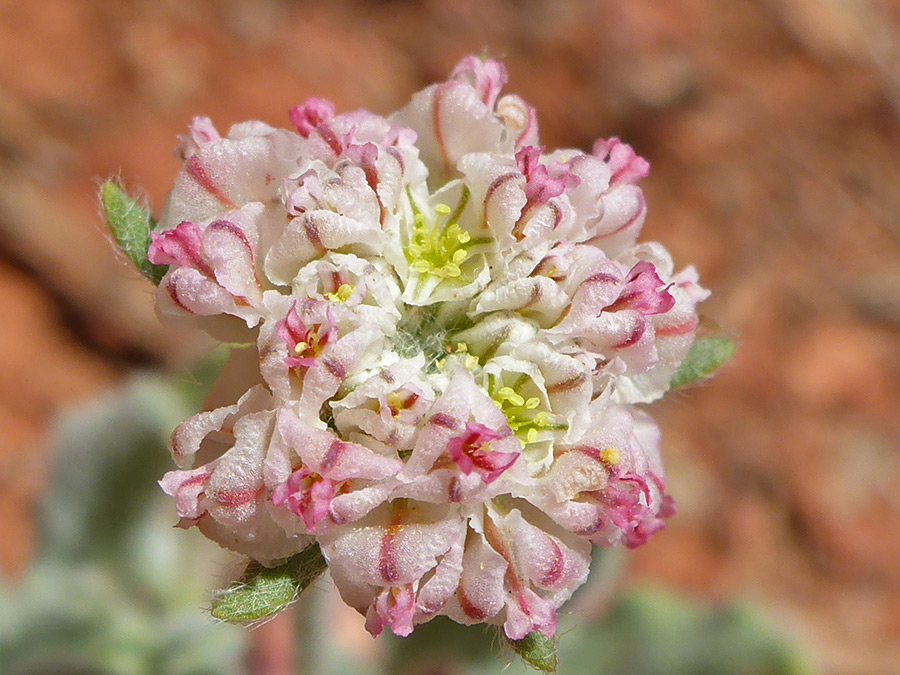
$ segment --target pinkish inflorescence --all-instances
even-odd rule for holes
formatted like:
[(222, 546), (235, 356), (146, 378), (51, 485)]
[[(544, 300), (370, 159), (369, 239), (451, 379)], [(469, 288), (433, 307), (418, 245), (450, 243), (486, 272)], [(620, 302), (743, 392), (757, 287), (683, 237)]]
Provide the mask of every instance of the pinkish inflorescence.
[[(697, 303), (707, 297), (692, 267), (675, 273), (668, 252), (658, 243), (635, 243), (647, 209), (637, 182), (650, 171), (647, 163), (616, 138), (596, 142), (592, 155), (570, 149), (547, 152), (539, 144), (535, 110), (516, 95), (499, 96), (508, 76), (501, 63), (467, 56), (448, 79), (416, 94), (408, 106), (388, 119), (362, 110), (338, 115), (330, 102), (312, 98), (289, 112), (294, 130), (275, 129), (258, 121), (237, 124), (222, 138), (207, 118), (197, 118), (177, 149), (184, 161), (149, 251), (150, 262), (170, 266), (159, 287), (158, 310), (164, 315), (190, 318), (226, 341), (253, 344), (234, 356), (258, 363), (259, 378), (235, 404), (190, 417), (172, 434), (171, 451), (181, 470), (168, 473), (160, 483), (174, 499), (184, 526), (197, 525), (210, 539), (270, 566), (318, 541), (343, 600), (364, 614), (373, 635), (386, 627), (401, 636), (440, 613), (461, 623), (501, 623), (509, 639), (555, 632), (556, 610), (587, 577), (592, 546), (641, 545), (674, 510), (665, 491), (657, 428), (648, 415), (632, 406), (660, 398), (695, 337)], [(199, 447), (215, 431), (230, 439), (224, 448)]]

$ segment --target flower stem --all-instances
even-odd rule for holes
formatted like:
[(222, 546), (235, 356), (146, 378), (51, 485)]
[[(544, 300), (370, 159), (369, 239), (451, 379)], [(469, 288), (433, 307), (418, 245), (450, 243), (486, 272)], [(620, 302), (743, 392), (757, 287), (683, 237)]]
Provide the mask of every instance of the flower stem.
[(292, 675), (296, 672), (294, 667), (296, 659), (296, 653), (292, 628), (294, 608), (290, 608), (250, 631), (250, 646), (246, 662), (246, 672), (250, 675)]

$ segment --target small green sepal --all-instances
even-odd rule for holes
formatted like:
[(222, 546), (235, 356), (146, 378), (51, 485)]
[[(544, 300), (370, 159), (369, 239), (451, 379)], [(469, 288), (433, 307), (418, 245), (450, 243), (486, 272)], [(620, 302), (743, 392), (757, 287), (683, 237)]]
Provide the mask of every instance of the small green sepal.
[(547, 638), (538, 632), (531, 632), (520, 640), (506, 640), (514, 652), (527, 664), (540, 672), (553, 674), (557, 673), (558, 659), (558, 637)]
[(214, 597), (211, 612), (212, 616), (228, 623), (245, 624), (261, 620), (273, 615), (282, 610), (299, 597), (300, 593), (325, 571), (327, 564), (318, 544), (313, 544), (278, 567), (267, 568), (254, 561), (250, 562), (239, 580), (230, 587), (221, 591)]
[(133, 199), (127, 195), (115, 181), (107, 180), (100, 188), (100, 200), (107, 225), (119, 247), (140, 273), (158, 286), (169, 266), (151, 264), (147, 258), (147, 254), (151, 241), (150, 233), (155, 224), (149, 214)]
[(736, 347), (734, 342), (724, 338), (710, 337), (702, 337), (696, 339), (670, 382), (670, 389), (681, 387), (695, 382), (710, 375), (732, 357)]

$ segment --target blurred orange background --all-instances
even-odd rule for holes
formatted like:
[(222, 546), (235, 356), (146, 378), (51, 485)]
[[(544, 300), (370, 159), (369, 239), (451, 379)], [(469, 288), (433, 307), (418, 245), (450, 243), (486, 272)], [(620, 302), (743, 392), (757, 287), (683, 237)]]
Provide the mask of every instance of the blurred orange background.
[(136, 367), (186, 368), (207, 343), (156, 322), (151, 286), (118, 259), (103, 232), (96, 202), (97, 180), (117, 174), (158, 212), (178, 166), (171, 150), (193, 115), (208, 114), (220, 130), (249, 117), (288, 127), (287, 110), (312, 95), (333, 99), (340, 111), (362, 107), (384, 114), (403, 106), (413, 91), (446, 76), (458, 57), (484, 51), (506, 61), (509, 87), (537, 107), (544, 145), (589, 148), (595, 137), (619, 135), (652, 163), (652, 174), (643, 183), (650, 209), (643, 238), (664, 242), (680, 265), (695, 264), (714, 295), (701, 310), (740, 342), (737, 357), (714, 380), (653, 407), (663, 427), (663, 452), (679, 513), (664, 531), (631, 556), (628, 582), (651, 581), (705, 599), (746, 598), (761, 606), (805, 645), (826, 673), (900, 673), (900, 262), (900, 4), (862, 0), (759, 0), (752, 2), (617, 0), (445, 0), (305, 3), (286, 0), (124, 1), (0, 0), (0, 314), (4, 322), (0, 352), (0, 570), (13, 578), (25, 568), (33, 547), (32, 509), (46, 477), (48, 426), (59, 407), (99, 394)]

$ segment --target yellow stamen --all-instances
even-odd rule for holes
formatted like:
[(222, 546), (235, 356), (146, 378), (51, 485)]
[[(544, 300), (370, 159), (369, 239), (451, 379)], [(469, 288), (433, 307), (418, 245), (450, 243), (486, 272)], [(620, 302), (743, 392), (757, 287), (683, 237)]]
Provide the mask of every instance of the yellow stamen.
[(391, 392), (386, 395), (386, 400), (395, 417), (398, 411), (402, 408), (405, 402), (402, 394), (399, 390)]
[(345, 302), (352, 295), (353, 287), (349, 284), (341, 284), (335, 292), (325, 294), (326, 298), (334, 302)]
[(600, 456), (603, 462), (612, 466), (617, 466), (621, 459), (621, 453), (619, 449), (610, 445), (609, 447), (605, 448), (600, 452)]
[(451, 212), (450, 207), (445, 204), (439, 204), (434, 207), (438, 218), (429, 226), (426, 222), (424, 215), (420, 213), (415, 213), (413, 230), (410, 234), (410, 241), (404, 253), (412, 271), (422, 275), (430, 275), (447, 279), (455, 279), (463, 275), (461, 267), (470, 257), (464, 245), (471, 240), (471, 235), (461, 229), (458, 223), (443, 222)]

